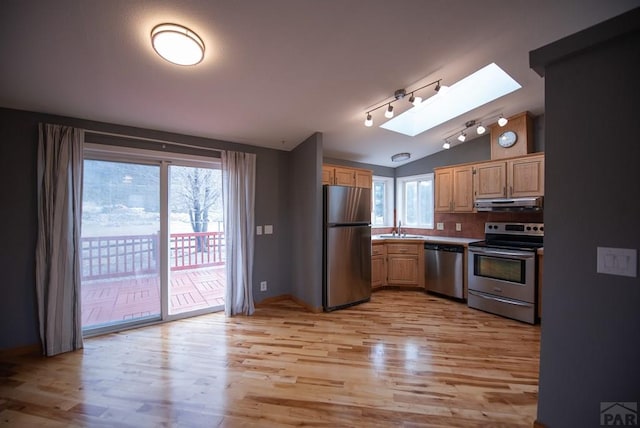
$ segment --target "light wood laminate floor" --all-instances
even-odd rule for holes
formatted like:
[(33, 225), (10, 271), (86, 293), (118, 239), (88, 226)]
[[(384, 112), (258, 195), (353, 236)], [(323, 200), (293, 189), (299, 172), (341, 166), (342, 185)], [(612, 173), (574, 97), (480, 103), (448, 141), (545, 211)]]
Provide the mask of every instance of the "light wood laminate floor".
[(311, 314), (289, 300), (260, 306), (254, 316), (228, 318), (219, 313), (87, 339), (84, 350), (49, 358), (30, 356), (0, 358), (0, 426), (66, 427), (71, 426), (124, 427), (310, 426), (505, 427), (532, 427), (536, 414), (540, 328), (478, 311), (463, 304), (413, 291), (384, 290), (374, 293), (371, 302), (331, 313)]

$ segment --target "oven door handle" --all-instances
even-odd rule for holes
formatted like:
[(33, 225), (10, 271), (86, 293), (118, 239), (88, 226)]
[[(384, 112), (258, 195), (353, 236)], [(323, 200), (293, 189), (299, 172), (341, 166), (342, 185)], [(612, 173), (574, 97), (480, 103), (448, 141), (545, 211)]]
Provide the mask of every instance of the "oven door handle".
[(474, 253), (481, 254), (495, 255), (500, 256), (515, 257), (521, 259), (527, 259), (534, 258), (535, 254), (527, 252), (514, 252), (501, 250), (479, 249), (473, 249), (469, 246), (469, 251)]
[(487, 300), (491, 300), (509, 304), (519, 306), (531, 307), (533, 305), (530, 303), (522, 302), (511, 300), (504, 299), (497, 297), (491, 296), (486, 296), (478, 293), (474, 293), (472, 289), (470, 293), (477, 297), (480, 297)]

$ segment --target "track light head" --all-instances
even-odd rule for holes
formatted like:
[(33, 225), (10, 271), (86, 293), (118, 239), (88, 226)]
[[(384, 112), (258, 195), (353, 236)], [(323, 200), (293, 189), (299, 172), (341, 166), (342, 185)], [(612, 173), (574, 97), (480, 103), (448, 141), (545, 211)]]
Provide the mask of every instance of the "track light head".
[(364, 124), (366, 127), (370, 127), (374, 124), (373, 123), (372, 117), (370, 113), (368, 113), (365, 120)]
[(500, 115), (500, 118), (498, 120), (498, 124), (500, 127), (504, 127), (508, 122), (508, 119), (504, 118), (503, 115)]
[(422, 101), (422, 98), (418, 96), (419, 97), (414, 96), (414, 94), (412, 91), (411, 96), (409, 99), (409, 102), (416, 106), (420, 105)]
[(449, 141), (445, 141), (445, 142), (442, 147), (444, 148), (442, 149), (450, 149), (451, 145), (450, 145)]
[(476, 129), (477, 134), (480, 135), (484, 134), (486, 132), (486, 128), (480, 124), (479, 124)]
[(460, 142), (464, 142), (466, 139), (466, 134), (463, 132), (461, 132), (461, 133), (457, 138)]
[(394, 114), (393, 111), (393, 106), (389, 103), (388, 107), (384, 114), (386, 118), (392, 118)]

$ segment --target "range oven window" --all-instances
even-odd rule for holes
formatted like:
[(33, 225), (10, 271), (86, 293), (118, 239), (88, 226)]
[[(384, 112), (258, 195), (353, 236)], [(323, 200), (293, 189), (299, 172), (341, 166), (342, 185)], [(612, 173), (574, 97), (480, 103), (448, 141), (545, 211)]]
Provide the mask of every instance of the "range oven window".
[(525, 284), (526, 280), (526, 273), (525, 260), (497, 257), (478, 254), (474, 254), (474, 275), (477, 276), (497, 279), (520, 284)]

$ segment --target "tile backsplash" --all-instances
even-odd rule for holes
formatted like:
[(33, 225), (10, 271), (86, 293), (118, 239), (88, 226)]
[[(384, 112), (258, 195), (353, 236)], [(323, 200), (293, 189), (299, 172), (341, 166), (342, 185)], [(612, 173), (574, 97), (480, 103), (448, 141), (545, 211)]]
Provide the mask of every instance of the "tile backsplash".
[[(543, 213), (515, 212), (482, 212), (478, 213), (435, 213), (434, 223), (443, 223), (444, 230), (430, 229), (404, 228), (406, 233), (431, 236), (461, 237), (483, 239), (484, 237), (484, 227), (486, 222), (496, 221), (503, 222), (543, 222)], [(372, 234), (376, 234), (391, 233), (394, 228), (372, 228)], [(461, 231), (456, 231), (456, 225), (459, 222), (461, 226)]]

